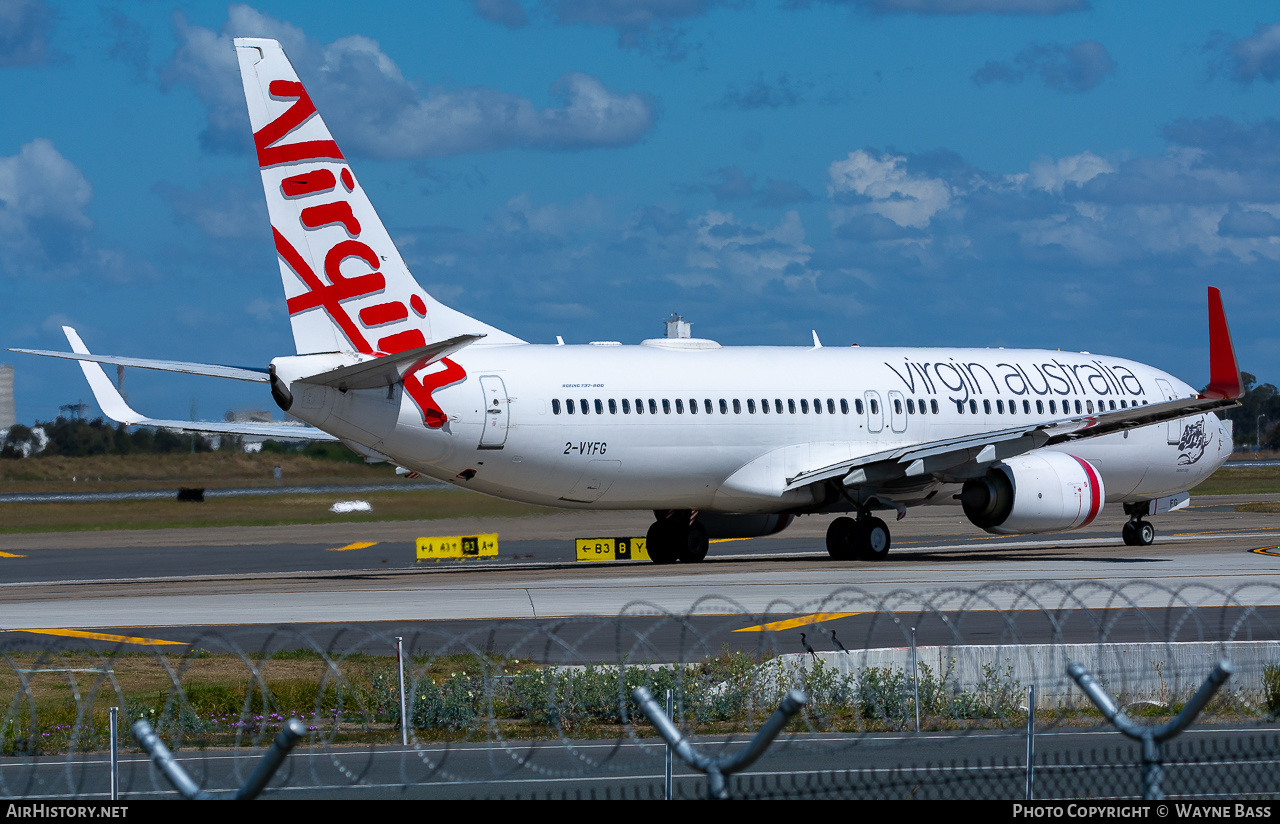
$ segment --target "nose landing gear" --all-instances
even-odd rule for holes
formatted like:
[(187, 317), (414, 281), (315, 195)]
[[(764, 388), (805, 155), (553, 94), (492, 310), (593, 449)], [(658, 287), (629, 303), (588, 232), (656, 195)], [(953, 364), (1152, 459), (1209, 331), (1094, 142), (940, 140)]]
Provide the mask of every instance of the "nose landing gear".
[(862, 513), (856, 520), (848, 517), (837, 518), (829, 525), (826, 536), (826, 544), (829, 555), (836, 560), (883, 560), (889, 553), (891, 541), (890, 533), (885, 522), (867, 513)]

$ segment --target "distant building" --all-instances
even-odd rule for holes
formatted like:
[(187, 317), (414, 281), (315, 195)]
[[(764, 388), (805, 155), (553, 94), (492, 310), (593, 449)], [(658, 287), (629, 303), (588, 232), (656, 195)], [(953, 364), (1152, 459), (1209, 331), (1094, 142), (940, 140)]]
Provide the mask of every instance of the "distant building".
[(7, 365), (0, 365), (0, 430), (6, 430), (17, 423), (14, 389), (14, 367)]

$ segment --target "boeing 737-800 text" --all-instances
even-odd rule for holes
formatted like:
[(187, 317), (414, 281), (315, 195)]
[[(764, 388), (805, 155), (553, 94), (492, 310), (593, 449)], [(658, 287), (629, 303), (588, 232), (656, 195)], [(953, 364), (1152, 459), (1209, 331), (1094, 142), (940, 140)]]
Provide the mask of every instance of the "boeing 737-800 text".
[[(668, 336), (628, 346), (606, 343), (575, 346), (530, 344), (437, 302), (417, 284), (277, 41), (245, 38), (235, 42), (297, 352), (260, 369), (95, 355), (66, 327), (73, 352), (13, 350), (78, 359), (104, 413), (119, 422), (193, 431), (339, 440), (368, 458), (502, 498), (571, 508), (655, 510), (647, 551), (656, 563), (703, 560), (710, 538), (767, 534), (785, 528), (797, 514), (836, 514), (827, 531), (827, 548), (835, 559), (881, 559), (890, 550), (890, 531), (875, 511), (905, 512), (916, 505), (958, 502), (974, 525), (998, 534), (1076, 530), (1092, 522), (1105, 502), (1122, 502), (1130, 518), (1122, 533), (1126, 544), (1149, 545), (1155, 532), (1145, 517), (1186, 505), (1189, 490), (1217, 469), (1232, 451), (1230, 432), (1212, 411), (1235, 405), (1243, 388), (1218, 291), (1209, 289), (1210, 384), (1203, 393), (1155, 368), (1121, 358), (1047, 350), (858, 348), (796, 347), (724, 347), (711, 340)], [(106, 377), (101, 362), (267, 383), (278, 406), (310, 426), (153, 420), (132, 410)]]

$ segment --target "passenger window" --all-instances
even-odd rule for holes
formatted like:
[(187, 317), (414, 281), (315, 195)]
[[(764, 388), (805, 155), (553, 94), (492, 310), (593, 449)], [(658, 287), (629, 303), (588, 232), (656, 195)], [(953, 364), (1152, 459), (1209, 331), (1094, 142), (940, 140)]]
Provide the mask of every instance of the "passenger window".
[(581, 409), (583, 414), (589, 414), (590, 410), (589, 403), (587, 399), (580, 399), (580, 403)]
[(918, 399), (917, 402), (917, 406), (920, 414), (925, 414), (926, 411), (924, 399)]
[(1044, 414), (1044, 405), (1043, 401), (1038, 399), (1036, 402), (1036, 406), (1037, 414), (1042, 415)]
[(1031, 409), (1029, 400), (1023, 399), (1023, 410), (1025, 414), (1030, 414)]
[(775, 410), (776, 414), (783, 414), (783, 404), (781, 399), (775, 399)]
[(870, 399), (870, 408), (871, 414), (876, 415), (880, 413), (878, 402), (876, 399)]
[(802, 398), (800, 402), (801, 410), (802, 414), (808, 414), (809, 411), (807, 399)]
[(976, 400), (971, 399), (969, 402), (969, 406), (971, 414), (977, 414), (977, 405)]
[(1123, 409), (1127, 408), (1127, 401), (1123, 399), (1120, 402), (1120, 408)]
[(1074, 401), (1074, 405), (1076, 414), (1083, 414), (1082, 402), (1078, 399)]
[(728, 413), (728, 408), (726, 399), (719, 399), (719, 408), (722, 415)]
[(796, 404), (794, 399), (788, 399), (787, 404), (790, 414), (796, 414), (797, 410)]
[(996, 404), (997, 410), (999, 414), (1004, 414), (1004, 404), (1003, 400), (997, 400)]
[(856, 414), (861, 415), (864, 413), (864, 407), (862, 399), (855, 399), (854, 405)]
[(1109, 409), (1111, 410), (1115, 410), (1116, 408), (1116, 403), (1114, 400), (1110, 400), (1112, 401), (1109, 401)]
[(815, 398), (813, 402), (813, 406), (815, 414), (822, 414), (822, 404), (820, 399)]
[(915, 405), (914, 400), (909, 398), (907, 401), (907, 408), (908, 414), (915, 414)]
[(552, 404), (553, 414), (557, 415), (561, 415), (561, 405), (559, 399), (552, 399)]
[(841, 413), (845, 415), (849, 415), (849, 406), (846, 398), (841, 398), (840, 403)]
[(990, 415), (992, 410), (992, 406), (989, 399), (984, 399), (983, 403), (984, 413)]
[(609, 410), (611, 414), (617, 414), (617, 403), (615, 399), (609, 399), (608, 404)]
[(1011, 416), (1017, 413), (1017, 400), (1011, 400), (1008, 404), (1008, 411)]
[(676, 407), (676, 412), (679, 414), (684, 414), (684, 407), (682, 399), (676, 399), (675, 403)]
[(827, 404), (828, 414), (835, 414), (835, 407), (834, 400), (828, 397)]
[(741, 404), (739, 400), (735, 398), (732, 402), (734, 414), (741, 414)]
[(594, 405), (596, 414), (604, 414), (603, 404), (600, 399), (594, 399)]
[(755, 414), (756, 411), (754, 399), (748, 399), (747, 404), (748, 414)]
[(664, 414), (671, 414), (671, 407), (670, 400), (663, 398), (662, 401), (662, 406)]
[(575, 403), (573, 399), (566, 399), (566, 405), (568, 414), (575, 414)]
[(644, 414), (644, 404), (642, 399), (636, 399), (635, 402), (636, 415)]
[(1087, 400), (1086, 404), (1087, 412), (1091, 414), (1094, 412), (1093, 400)]
[(649, 398), (648, 402), (650, 414), (657, 415), (657, 407), (655, 399)]
[(935, 415), (939, 413), (939, 407), (937, 401), (931, 398), (930, 405), (931, 413)]
[(689, 399), (689, 408), (690, 414), (698, 414), (698, 402), (694, 399)]
[(964, 402), (960, 400), (956, 400), (957, 407), (957, 411), (960, 415), (964, 413)]
[(766, 399), (761, 399), (760, 403), (762, 414), (768, 414), (770, 409), (770, 402)]
[(622, 401), (622, 408), (624, 414), (630, 414), (631, 412), (629, 400), (624, 398)]
[(901, 400), (896, 398), (893, 400), (894, 408), (894, 413), (900, 415), (903, 413), (903, 406)]
[(1050, 414), (1056, 414), (1056, 401), (1052, 399), (1048, 403)]

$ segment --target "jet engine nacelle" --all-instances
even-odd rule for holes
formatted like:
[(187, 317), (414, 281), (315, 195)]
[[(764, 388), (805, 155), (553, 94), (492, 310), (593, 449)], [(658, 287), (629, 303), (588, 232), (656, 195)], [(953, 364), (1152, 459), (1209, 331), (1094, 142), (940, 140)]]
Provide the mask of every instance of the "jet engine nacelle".
[(759, 537), (779, 533), (793, 522), (795, 516), (788, 514), (732, 514), (703, 512), (699, 514), (697, 520), (706, 530), (709, 539), (722, 539)]
[(1052, 532), (1081, 528), (1092, 522), (1102, 508), (1105, 492), (1101, 473), (1088, 461), (1065, 453), (1045, 451), (1025, 454), (992, 465), (984, 477), (967, 481), (963, 486), (960, 498), (965, 514), (972, 523), (990, 533), (1004, 534)]

